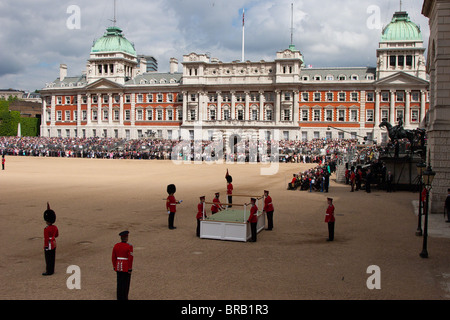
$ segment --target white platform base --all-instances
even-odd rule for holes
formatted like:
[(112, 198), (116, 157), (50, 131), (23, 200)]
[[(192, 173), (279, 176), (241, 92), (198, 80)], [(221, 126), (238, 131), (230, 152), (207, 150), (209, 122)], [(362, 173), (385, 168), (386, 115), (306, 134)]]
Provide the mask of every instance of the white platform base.
[[(202, 220), (200, 227), (200, 238), (212, 239), (221, 240), (240, 241), (245, 242), (251, 238), (250, 224), (246, 223), (230, 222), (222, 221)], [(265, 228), (265, 213), (261, 213), (258, 217), (257, 230), (258, 233)]]

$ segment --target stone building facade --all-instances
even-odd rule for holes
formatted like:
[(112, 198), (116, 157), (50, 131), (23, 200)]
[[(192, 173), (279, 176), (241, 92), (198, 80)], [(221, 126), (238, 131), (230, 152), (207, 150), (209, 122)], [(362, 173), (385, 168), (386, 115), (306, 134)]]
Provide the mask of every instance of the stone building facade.
[(354, 138), (380, 142), (388, 140), (386, 130), (378, 126), (384, 119), (395, 125), (401, 116), (406, 129), (417, 128), (428, 110), (428, 89), (422, 35), (418, 26), (410, 20), (407, 12), (395, 12), (391, 22), (383, 30), (376, 54), (377, 67), (331, 68), (306, 68), (302, 53), (291, 44), (288, 49), (277, 52), (274, 61), (241, 61), (223, 62), (206, 54), (190, 53), (182, 57), (182, 71), (178, 73), (178, 59), (170, 59), (170, 71), (166, 73), (146, 72), (146, 60), (137, 54), (133, 44), (126, 39), (119, 27), (109, 27), (103, 36), (93, 44), (85, 72), (78, 76), (67, 76), (67, 66), (61, 65), (59, 78), (46, 84), (42, 91), (42, 117), (41, 136), (84, 137), (100, 136), (135, 139), (152, 136), (168, 139), (206, 140), (233, 137), (248, 139), (310, 140), (316, 138)]
[(426, 121), (429, 153), (430, 157), (426, 161), (431, 163), (432, 168), (436, 173), (432, 186), (431, 197), (431, 213), (442, 213), (448, 188), (450, 188), (450, 2), (441, 0), (425, 0), (423, 4), (422, 14), (429, 18), (430, 35), (429, 42), (429, 50), (427, 58), (427, 71), (430, 77), (430, 109)]

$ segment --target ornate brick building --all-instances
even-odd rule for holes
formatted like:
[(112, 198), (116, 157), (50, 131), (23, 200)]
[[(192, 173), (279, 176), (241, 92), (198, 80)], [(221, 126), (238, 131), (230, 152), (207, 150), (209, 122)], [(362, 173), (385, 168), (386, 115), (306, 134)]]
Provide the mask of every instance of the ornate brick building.
[(67, 66), (61, 65), (59, 77), (41, 90), (43, 118), (41, 136), (84, 137), (98, 136), (134, 139), (153, 135), (168, 139), (212, 139), (236, 136), (246, 139), (282, 139), (291, 140), (321, 138), (366, 138), (380, 142), (387, 139), (386, 131), (378, 125), (384, 119), (394, 125), (401, 116), (406, 129), (417, 128), (428, 110), (428, 82), (426, 78), (423, 41), (420, 29), (405, 12), (395, 12), (391, 22), (383, 30), (376, 54), (377, 67), (333, 68), (306, 68), (302, 53), (292, 45), (287, 49), (277, 52), (274, 61), (240, 61), (224, 62), (204, 54), (190, 53), (182, 57), (182, 72), (178, 72), (178, 59), (171, 58), (169, 73), (146, 72), (145, 59), (137, 55), (134, 46), (124, 37), (119, 27), (111, 27), (92, 46), (86, 69), (80, 76), (67, 77)]

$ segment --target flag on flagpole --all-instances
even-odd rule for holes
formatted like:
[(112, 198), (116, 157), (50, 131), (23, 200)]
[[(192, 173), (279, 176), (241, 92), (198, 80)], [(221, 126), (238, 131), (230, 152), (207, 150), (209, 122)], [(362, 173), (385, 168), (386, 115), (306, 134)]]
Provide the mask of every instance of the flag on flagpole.
[(244, 20), (245, 13), (245, 9), (243, 9), (242, 22), (243, 27), (244, 26), (244, 22), (245, 18)]

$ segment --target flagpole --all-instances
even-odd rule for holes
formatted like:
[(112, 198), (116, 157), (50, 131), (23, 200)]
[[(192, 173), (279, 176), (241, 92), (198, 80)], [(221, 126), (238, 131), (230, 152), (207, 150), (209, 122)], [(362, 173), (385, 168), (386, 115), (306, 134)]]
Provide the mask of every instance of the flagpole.
[(246, 9), (243, 9), (242, 24), (242, 57), (241, 61), (244, 62), (244, 50), (245, 44), (244, 46), (245, 42), (245, 32), (244, 27), (245, 29), (244, 23), (245, 25), (244, 20), (244, 16), (245, 12), (243, 11)]

